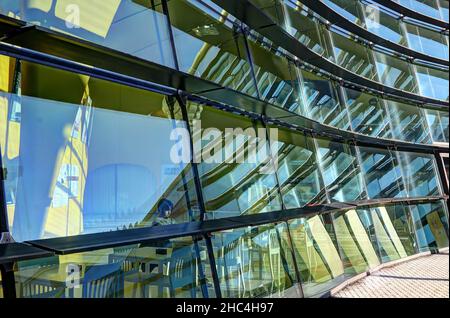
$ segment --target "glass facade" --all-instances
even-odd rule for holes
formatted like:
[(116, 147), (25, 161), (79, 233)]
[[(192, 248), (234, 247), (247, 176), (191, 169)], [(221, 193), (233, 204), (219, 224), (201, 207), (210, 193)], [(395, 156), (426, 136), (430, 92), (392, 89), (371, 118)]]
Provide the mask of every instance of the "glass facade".
[[(385, 50), (372, 50), (370, 42), (362, 43), (359, 37), (335, 26), (327, 27), (326, 22), (311, 10), (300, 2), (293, 2), (289, 0), (254, 0), (253, 3), (266, 13), (287, 32), (315, 53), (352, 72), (366, 78), (397, 89), (437, 99), (448, 100), (448, 95), (442, 86), (448, 87), (448, 78), (447, 69), (443, 71), (431, 66), (425, 67), (421, 66), (414, 70), (414, 65)], [(365, 26), (372, 32), (395, 43), (403, 44), (409, 41), (411, 49), (429, 55), (435, 55), (444, 60), (448, 60), (448, 40), (440, 33), (413, 25), (405, 27), (408, 32), (403, 36), (403, 27), (398, 23), (398, 19), (383, 12), (374, 13), (366, 8), (358, 8), (358, 3), (336, 0), (326, 0), (327, 4), (334, 8), (338, 7), (337, 12), (361, 26)], [(365, 18), (358, 19), (354, 16), (362, 12), (369, 12), (371, 18), (374, 14), (377, 18), (376, 22), (370, 23), (361, 23)]]
[[(41, 26), (39, 33), (53, 32), (99, 52), (137, 62), (144, 72), (160, 72), (162, 77), (174, 78), (173, 87), (111, 72), (95, 73), (95, 65), (68, 67), (19, 54), (0, 55), (0, 145), (6, 212), (0, 215), (0, 225), (19, 243), (23, 242), (55, 252), (53, 257), (17, 260), (12, 267), (14, 282), (5, 283), (0, 276), (0, 299), (6, 286), (15, 285), (17, 298), (207, 298), (320, 297), (348, 279), (384, 263), (448, 246), (448, 187), (442, 178), (440, 154), (448, 153), (448, 67), (405, 59), (403, 55), (376, 47), (342, 28), (325, 24), (323, 18), (298, 0), (250, 0), (257, 10), (263, 11), (274, 23), (270, 28), (280, 28), (322, 59), (353, 73), (354, 84), (343, 81), (339, 74), (328, 74), (291, 54), (251, 24), (245, 24), (211, 0), (167, 0), (149, 1), (127, 0), (87, 1), (80, 0), (0, 1), (0, 24), (3, 28), (3, 16)], [(448, 61), (448, 36), (407, 19), (399, 21), (394, 14), (366, 1), (323, 0), (327, 6), (354, 23), (383, 38), (422, 53)], [(439, 1), (398, 1), (411, 8), (429, 6), (430, 16), (445, 20), (445, 6)], [(98, 241), (98, 245), (78, 246), (63, 251), (51, 245), (59, 242), (69, 243), (88, 237)], [(359, 84), (360, 77), (398, 90), (388, 96)], [(429, 103), (404, 98), (403, 91), (430, 99)], [(108, 244), (98, 238), (116, 239)]]
[[(440, 29), (408, 17), (403, 17), (400, 13), (394, 12), (373, 1), (349, 0), (322, 0), (328, 7), (341, 15), (348, 20), (385, 39), (413, 50), (428, 55), (448, 61), (448, 48), (449, 42), (448, 33), (442, 33)], [(448, 2), (444, 0), (439, 2), (445, 3), (442, 7), (438, 6), (436, 1), (397, 0), (400, 4), (423, 14), (439, 19), (440, 11), (447, 15), (447, 24), (448, 22)], [(427, 14), (427, 13), (435, 12), (435, 15)]]

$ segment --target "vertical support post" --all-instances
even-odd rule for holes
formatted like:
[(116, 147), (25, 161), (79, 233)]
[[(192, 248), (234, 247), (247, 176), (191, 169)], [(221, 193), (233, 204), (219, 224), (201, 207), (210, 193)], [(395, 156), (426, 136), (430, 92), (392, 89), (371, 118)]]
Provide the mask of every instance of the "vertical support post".
[(179, 70), (179, 66), (176, 49), (173, 33), (170, 16), (170, 13), (168, 9), (167, 0), (161, 0), (164, 15), (166, 15), (166, 19), (168, 24), (169, 37), (171, 46), (172, 53), (174, 61), (174, 65), (176, 70)]
[[(240, 32), (243, 37), (246, 53), (246, 58), (250, 66), (251, 70), (252, 78), (258, 98), (263, 99), (259, 90), (258, 83), (255, 70), (253, 58), (248, 41), (249, 32), (246, 28), (241, 25), (240, 30)], [(266, 113), (266, 107), (264, 107), (263, 114), (264, 116)]]
[(303, 298), (304, 298), (303, 283), (298, 265), (295, 254), (293, 241), (292, 238), (291, 233), (288, 222), (285, 222), (287, 230), (289, 243), (293, 261), (294, 263), (294, 267), (297, 278), (297, 283), (298, 281), (299, 287), (300, 297)]
[[(195, 156), (194, 152), (193, 137), (193, 133), (191, 129), (189, 121), (189, 117), (187, 111), (186, 103), (181, 94), (178, 94), (176, 97), (181, 109), (183, 119), (186, 123), (190, 138), (191, 163), (193, 175), (194, 183), (196, 190), (198, 202), (200, 213), (200, 221), (204, 221), (205, 217), (205, 213), (206, 209), (202, 191), (200, 176), (198, 170), (197, 163), (193, 160)], [(211, 272), (214, 284), (215, 293), (217, 298), (222, 298), (221, 294), (220, 285), (216, 268), (216, 265), (211, 241), (209, 237), (205, 235), (204, 237), (210, 262)]]
[(211, 238), (206, 235), (204, 237), (206, 243), (208, 254), (208, 255), (210, 262), (211, 272), (213, 280), (215, 292), (217, 298), (222, 298), (222, 296), (220, 286), (220, 282), (218, 276), (216, 264), (214, 255), (213, 251), (213, 247), (211, 242)]
[(0, 149), (0, 234), (9, 232), (8, 216), (7, 211), (6, 198), (5, 193), (4, 180), (6, 180), (6, 172), (4, 169), (2, 161), (2, 149)]

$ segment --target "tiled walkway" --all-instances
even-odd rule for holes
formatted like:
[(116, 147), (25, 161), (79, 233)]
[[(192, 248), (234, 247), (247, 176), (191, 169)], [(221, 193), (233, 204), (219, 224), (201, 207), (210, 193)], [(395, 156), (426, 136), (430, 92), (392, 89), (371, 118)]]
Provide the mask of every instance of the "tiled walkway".
[(348, 298), (449, 298), (449, 255), (447, 251), (445, 254), (437, 254), (419, 258), (391, 267), (382, 269), (348, 286), (337, 293), (333, 297)]

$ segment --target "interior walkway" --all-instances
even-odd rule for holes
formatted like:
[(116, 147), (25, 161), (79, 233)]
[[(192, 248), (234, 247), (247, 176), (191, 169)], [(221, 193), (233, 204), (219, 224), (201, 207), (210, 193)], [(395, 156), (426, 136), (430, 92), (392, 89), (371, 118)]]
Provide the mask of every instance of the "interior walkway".
[(449, 298), (449, 255), (447, 250), (446, 252), (419, 258), (387, 268), (382, 269), (346, 287), (334, 295), (334, 297), (343, 298)]

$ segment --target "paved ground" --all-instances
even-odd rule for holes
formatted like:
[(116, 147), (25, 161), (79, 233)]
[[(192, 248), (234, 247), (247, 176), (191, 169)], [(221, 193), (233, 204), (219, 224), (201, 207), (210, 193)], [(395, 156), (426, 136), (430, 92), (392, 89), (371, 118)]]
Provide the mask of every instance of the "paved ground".
[(449, 298), (449, 255), (447, 251), (446, 254), (436, 254), (415, 259), (389, 268), (385, 268), (366, 277), (345, 288), (337, 293), (334, 297), (347, 298)]

